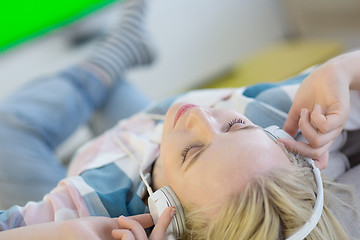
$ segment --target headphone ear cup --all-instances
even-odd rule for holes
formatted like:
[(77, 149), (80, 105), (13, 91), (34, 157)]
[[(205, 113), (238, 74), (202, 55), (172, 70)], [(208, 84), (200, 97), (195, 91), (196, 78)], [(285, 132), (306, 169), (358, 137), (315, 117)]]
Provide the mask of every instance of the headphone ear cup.
[(176, 195), (173, 191), (169, 186), (164, 186), (166, 187), (161, 188), (152, 194), (148, 199), (148, 204), (150, 211), (152, 217), (155, 224), (157, 223), (161, 215), (166, 208), (172, 206), (176, 208), (176, 213), (171, 222), (166, 232), (172, 235), (177, 239), (181, 238), (184, 232), (185, 224), (185, 219), (184, 212), (179, 200)]

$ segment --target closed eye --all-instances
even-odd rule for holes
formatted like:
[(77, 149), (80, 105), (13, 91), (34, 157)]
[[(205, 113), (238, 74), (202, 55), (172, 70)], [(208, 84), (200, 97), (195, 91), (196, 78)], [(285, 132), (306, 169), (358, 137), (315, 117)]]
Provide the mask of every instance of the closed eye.
[(238, 118), (235, 118), (228, 122), (227, 127), (225, 132), (229, 132), (233, 125), (238, 124), (245, 124), (246, 122), (244, 119), (240, 118), (236, 117)]
[(182, 151), (181, 156), (184, 163), (185, 161), (187, 156), (190, 150), (194, 148), (202, 147), (205, 146), (201, 143), (194, 143), (189, 145)]
[[(182, 160), (184, 163), (190, 150), (195, 149), (193, 148), (203, 147), (204, 145), (204, 144), (196, 142), (196, 143), (189, 144), (181, 153)], [(229, 132), (232, 127), (237, 124), (246, 124), (246, 122), (244, 119), (237, 117), (228, 122), (226, 128), (225, 132)]]

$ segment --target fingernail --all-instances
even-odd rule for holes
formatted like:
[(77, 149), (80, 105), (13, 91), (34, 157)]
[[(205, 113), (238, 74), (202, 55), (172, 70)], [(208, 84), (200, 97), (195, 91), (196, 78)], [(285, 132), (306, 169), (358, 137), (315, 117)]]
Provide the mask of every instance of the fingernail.
[(321, 104), (316, 104), (314, 108), (314, 110), (315, 110), (320, 113), (322, 113), (322, 109), (320, 105)]
[(305, 108), (301, 109), (301, 111), (300, 116), (303, 117), (306, 113), (306, 109)]
[(176, 209), (177, 208), (173, 207), (170, 213), (170, 217), (173, 218), (176, 212)]

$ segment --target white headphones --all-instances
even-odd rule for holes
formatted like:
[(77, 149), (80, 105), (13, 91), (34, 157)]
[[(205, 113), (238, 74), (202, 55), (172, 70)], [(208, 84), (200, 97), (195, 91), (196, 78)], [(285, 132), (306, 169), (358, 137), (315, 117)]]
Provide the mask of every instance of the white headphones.
[[(321, 176), (320, 171), (315, 165), (313, 160), (309, 158), (304, 158), (312, 167), (314, 173), (315, 179), (317, 186), (317, 196), (313, 210), (312, 216), (310, 218), (297, 232), (293, 234), (285, 240), (302, 240), (311, 233), (311, 231), (315, 228), (321, 217), (322, 211), (323, 211), (324, 197), (322, 180)], [(290, 135), (281, 129), (277, 126), (271, 126), (264, 129), (265, 132), (275, 141), (280, 138), (284, 138), (293, 139)]]
[[(146, 187), (149, 194), (148, 205), (154, 224), (158, 224), (157, 223), (161, 215), (168, 207), (172, 206), (176, 208), (176, 212), (170, 224), (167, 229), (166, 234), (166, 239), (171, 240), (180, 239), (184, 233), (185, 223), (185, 217), (183, 209), (180, 202), (178, 198), (171, 188), (168, 186), (163, 187), (154, 192), (153, 191), (144, 175), (142, 165), (140, 162), (118, 138), (114, 133), (113, 138), (114, 142), (138, 165), (140, 169), (139, 172), (141, 178)], [(150, 174), (148, 173), (145, 175), (150, 176)]]
[(168, 207), (173, 206), (176, 208), (176, 213), (167, 229), (166, 233), (167, 237), (167, 240), (180, 239), (184, 233), (185, 221), (185, 216), (180, 202), (177, 197), (173, 191), (168, 185), (164, 187), (159, 189), (149, 196), (148, 200), (148, 204), (152, 218), (153, 218), (154, 224), (156, 224), (163, 211)]
[[(183, 209), (180, 202), (172, 189), (168, 186), (161, 188), (154, 192), (153, 192), (144, 175), (141, 168), (140, 173), (141, 178), (145, 185), (150, 196), (148, 199), (148, 206), (155, 225), (157, 223), (161, 215), (167, 207), (173, 206), (176, 208), (176, 212), (166, 232), (167, 236), (167, 240), (171, 240), (180, 239), (184, 232), (185, 224), (185, 218)], [(317, 186), (317, 198), (313, 209), (313, 213), (309, 220), (297, 232), (290, 236), (287, 240), (303, 240), (316, 226), (321, 217), (323, 209), (324, 198), (322, 181), (319, 169), (314, 165), (314, 161), (309, 158), (304, 158), (312, 167), (314, 173)], [(271, 126), (264, 129), (265, 132), (275, 141), (280, 138), (288, 138), (293, 139), (291, 136), (277, 126)], [(115, 138), (116, 141), (121, 148), (132, 158), (138, 162), (137, 160), (126, 147)]]

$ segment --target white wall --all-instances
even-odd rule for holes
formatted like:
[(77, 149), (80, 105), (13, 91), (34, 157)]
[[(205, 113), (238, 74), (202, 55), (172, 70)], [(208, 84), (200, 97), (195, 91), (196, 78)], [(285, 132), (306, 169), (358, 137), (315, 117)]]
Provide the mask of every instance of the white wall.
[[(158, 0), (151, 0), (148, 21), (148, 27), (159, 53), (158, 61), (151, 68), (133, 71), (129, 74), (129, 78), (153, 98), (159, 99), (195, 85), (223, 71), (238, 60), (264, 46), (279, 39), (285, 35), (286, 23), (283, 19), (282, 8), (276, 0)], [(43, 38), (32, 41), (0, 56), (0, 99), (7, 95), (23, 83), (40, 75), (56, 71), (83, 58), (89, 50), (89, 46), (73, 49), (68, 44), (69, 30), (59, 30)], [(106, 9), (102, 15), (113, 16), (119, 13), (114, 5), (112, 9)]]
[(158, 61), (152, 68), (130, 74), (131, 78), (140, 85), (155, 98), (160, 98), (198, 84), (202, 81), (210, 78), (228, 68), (235, 62), (252, 52), (282, 37), (285, 30), (281, 10), (277, 1), (261, 0), (184, 0), (180, 1), (162, 0), (155, 0), (151, 8), (149, 19), (149, 27), (158, 46), (160, 55)]
[(360, 47), (360, 1), (356, 0), (317, 0), (315, 1), (311, 0), (281, 0), (286, 11), (293, 28), (297, 35), (309, 38), (323, 38), (335, 40), (343, 44), (346, 50)]

